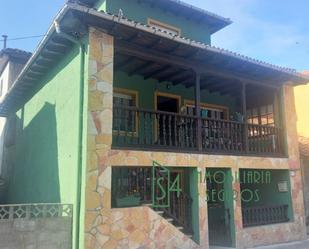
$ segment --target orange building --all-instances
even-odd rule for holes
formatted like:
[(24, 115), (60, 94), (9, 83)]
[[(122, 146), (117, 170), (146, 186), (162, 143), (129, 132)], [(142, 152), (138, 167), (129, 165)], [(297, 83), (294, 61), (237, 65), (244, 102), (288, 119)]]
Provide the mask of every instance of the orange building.
[[(306, 85), (301, 85), (294, 88), (295, 102), (296, 111), (297, 115), (297, 128), (299, 136), (299, 143), (301, 163), (303, 173), (304, 191), (304, 197), (306, 213), (307, 221), (308, 226), (309, 208), (309, 169), (308, 171), (309, 163), (309, 113), (308, 109), (309, 95), (309, 84)], [(305, 75), (309, 75), (309, 70), (304, 72)]]

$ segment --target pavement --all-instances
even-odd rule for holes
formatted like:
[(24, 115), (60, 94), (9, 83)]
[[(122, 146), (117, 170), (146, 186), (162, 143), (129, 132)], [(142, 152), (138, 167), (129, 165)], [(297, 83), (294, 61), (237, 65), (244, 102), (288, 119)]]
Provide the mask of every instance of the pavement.
[[(249, 249), (309, 249), (309, 238), (303, 241), (299, 241), (287, 243), (278, 244), (266, 246), (263, 246), (251, 248)], [(212, 246), (211, 245), (210, 249), (234, 249), (232, 248), (226, 247)]]
[(307, 239), (303, 241), (298, 241), (294, 242), (286, 243), (279, 244), (267, 246), (256, 247), (253, 249), (309, 249), (309, 239)]

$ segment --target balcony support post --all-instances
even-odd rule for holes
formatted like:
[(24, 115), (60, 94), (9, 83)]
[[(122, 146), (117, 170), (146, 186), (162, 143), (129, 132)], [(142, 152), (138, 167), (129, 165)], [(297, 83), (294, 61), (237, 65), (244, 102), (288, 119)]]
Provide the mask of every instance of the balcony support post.
[(200, 103), (200, 99), (201, 93), (200, 94), (201, 88), (200, 83), (201, 79), (201, 75), (200, 72), (196, 71), (195, 72), (195, 114), (197, 119), (196, 126), (197, 124), (196, 131), (196, 137), (197, 147), (200, 152), (202, 149), (202, 128), (201, 117), (200, 113), (201, 113)]
[(244, 138), (244, 149), (247, 154), (249, 151), (248, 134), (249, 136), (248, 131), (247, 114), (247, 108), (246, 87), (247, 83), (242, 82), (242, 109), (244, 128), (243, 134)]

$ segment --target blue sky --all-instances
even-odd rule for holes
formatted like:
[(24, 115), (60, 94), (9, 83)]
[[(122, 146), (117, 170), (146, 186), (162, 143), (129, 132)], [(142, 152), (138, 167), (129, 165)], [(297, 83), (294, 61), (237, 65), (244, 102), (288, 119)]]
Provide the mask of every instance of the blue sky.
[[(197, 0), (183, 0), (186, 2), (232, 19), (233, 24), (212, 36), (212, 45), (224, 48), (261, 60), (271, 63), (287, 67), (294, 68), (300, 71), (309, 69), (309, 23), (308, 18), (309, 4), (309, 0)], [(8, 34), (10, 38), (39, 35), (44, 34), (47, 30), (53, 18), (64, 3), (64, 0), (28, 0), (24, 1), (16, 0), (3, 0), (1, 4), (0, 13), (0, 34)], [(9, 41), (9, 47), (14, 47), (23, 49), (33, 51), (41, 38), (35, 38), (26, 40)]]

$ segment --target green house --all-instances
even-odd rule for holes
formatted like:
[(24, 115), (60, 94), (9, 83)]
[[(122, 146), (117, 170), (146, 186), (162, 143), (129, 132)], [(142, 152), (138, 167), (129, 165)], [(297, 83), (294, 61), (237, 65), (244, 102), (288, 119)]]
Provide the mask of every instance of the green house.
[[(304, 220), (303, 203), (294, 106), (293, 86), (307, 83), (309, 79), (293, 70), (258, 61), (211, 45), (211, 35), (231, 24), (231, 20), (176, 0), (79, 0), (66, 3), (54, 20), (47, 33), (0, 105), (0, 114), (9, 120), (4, 154), (6, 167), (10, 168), (4, 204), (43, 203), (73, 204), (73, 225), (72, 242), (73, 248), (208, 248), (212, 246), (227, 246), (237, 248), (245, 248), (272, 243), (303, 239), (306, 235)], [(291, 234), (291, 229), (299, 232)]]

